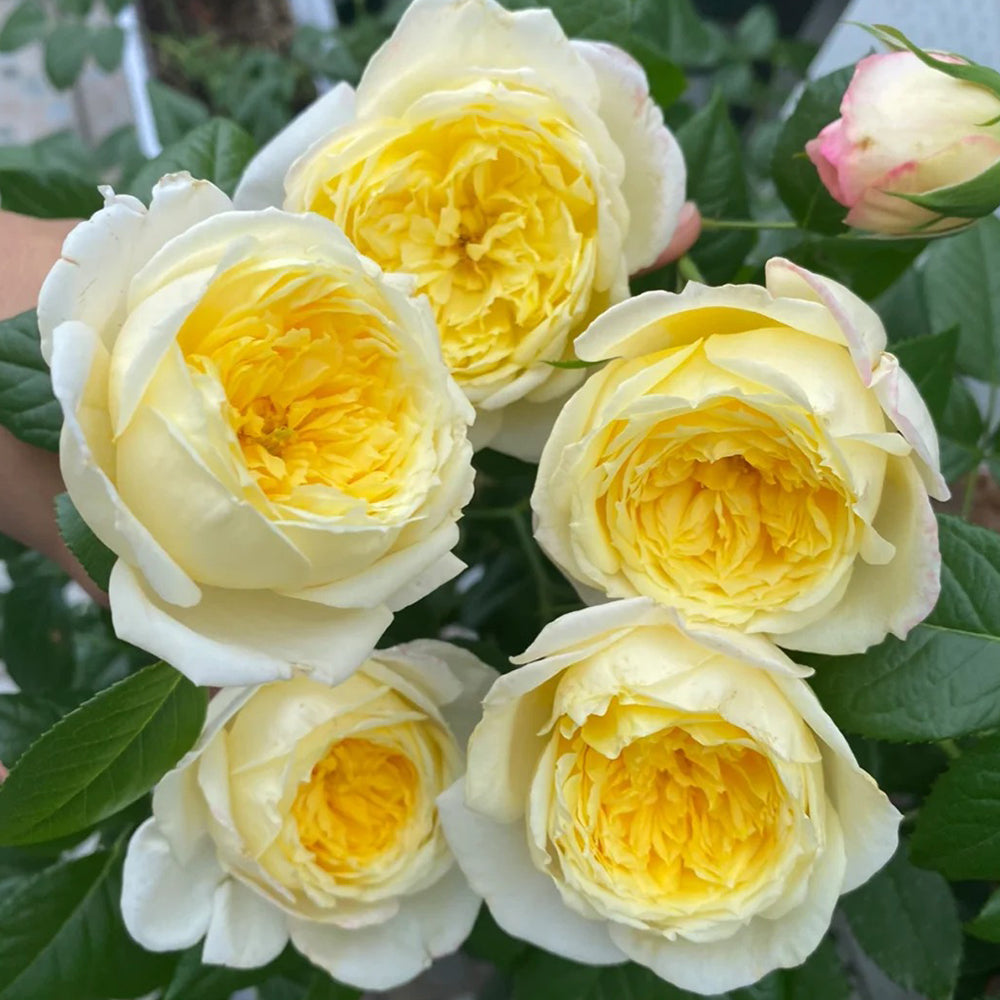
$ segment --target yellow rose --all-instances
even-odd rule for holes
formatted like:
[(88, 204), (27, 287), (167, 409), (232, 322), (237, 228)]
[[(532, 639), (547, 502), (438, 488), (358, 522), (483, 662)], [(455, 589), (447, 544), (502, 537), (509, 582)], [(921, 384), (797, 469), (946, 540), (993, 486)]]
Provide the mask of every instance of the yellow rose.
[(203, 735), (194, 749), (154, 790), (153, 815), (131, 838), (123, 872), (122, 914), (129, 932), (148, 950), (167, 951), (191, 947), (204, 937), (203, 962), (244, 968), (266, 965), (289, 943), (337, 979), (364, 989), (389, 989), (414, 977), (435, 958), (457, 949), (469, 933), (481, 903), (457, 869), (442, 834), (434, 799), (462, 772), (465, 741), (480, 715), (480, 699), (497, 674), (469, 653), (443, 642), (421, 641), (375, 652), (349, 679), (332, 688), (306, 675), (259, 687), (225, 690), (213, 699)]
[(117, 634), (159, 655), (202, 685), (254, 683), (290, 675), (293, 663), (339, 681), (365, 657), (397, 609), (417, 600), (463, 568), (450, 551), (458, 539), (457, 518), (471, 494), (473, 474), (467, 428), (474, 414), (442, 362), (432, 315), (425, 302), (408, 298), (408, 279), (384, 275), (326, 219), (277, 211), (235, 212), (227, 196), (210, 184), (178, 173), (158, 183), (148, 210), (134, 198), (108, 193), (105, 207), (71, 233), (41, 292), (38, 311), (43, 347), (65, 417), (59, 454), (67, 489), (85, 520), (118, 557), (108, 590)]
[(588, 360), (614, 359), (588, 381), (564, 407), (544, 450), (532, 499), (538, 541), (558, 565), (596, 599), (644, 595), (692, 616), (767, 634), (788, 648), (837, 654), (861, 651), (892, 633), (902, 637), (932, 609), (939, 591), (940, 555), (928, 493), (946, 499), (933, 423), (917, 391), (886, 346), (885, 330), (873, 310), (844, 287), (775, 258), (767, 264), (767, 285), (711, 288), (691, 282), (681, 294), (651, 291), (607, 311), (575, 343), (580, 356)]
[(872, 876), (895, 853), (899, 814), (864, 771), (802, 677), (811, 672), (794, 664), (766, 639), (711, 625), (687, 626), (676, 613), (638, 597), (570, 613), (546, 627), (518, 663), (527, 664), (497, 680), (484, 702), (483, 717), (469, 741), (467, 774), (438, 799), (446, 836), (463, 871), (505, 931), (575, 961), (598, 965), (634, 960), (681, 988), (712, 994), (751, 984), (773, 969), (801, 964), (826, 934), (838, 897)]
[(432, 304), (440, 328), (444, 356), (458, 383), (478, 409), (476, 441), (535, 460), (563, 396), (581, 381), (581, 372), (554, 368), (545, 362), (572, 358), (571, 338), (605, 307), (628, 296), (628, 274), (652, 263), (670, 242), (683, 200), (685, 173), (681, 154), (649, 92), (643, 69), (614, 46), (568, 40), (548, 9), (509, 13), (492, 0), (414, 0), (393, 35), (368, 64), (355, 96), (345, 84), (333, 90), (268, 145), (249, 167), (235, 197), (240, 208), (283, 203), (287, 210), (316, 212), (337, 222), (362, 252), (390, 271), (412, 273)]

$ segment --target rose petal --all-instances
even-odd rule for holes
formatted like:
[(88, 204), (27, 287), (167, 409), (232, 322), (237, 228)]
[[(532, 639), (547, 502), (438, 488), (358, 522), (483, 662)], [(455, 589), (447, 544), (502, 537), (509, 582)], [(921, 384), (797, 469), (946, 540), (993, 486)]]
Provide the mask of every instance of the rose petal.
[(282, 952), (289, 939), (285, 916), (281, 910), (235, 879), (229, 877), (218, 886), (213, 899), (211, 920), (207, 930), (201, 960), (206, 964), (245, 969), (267, 965)]

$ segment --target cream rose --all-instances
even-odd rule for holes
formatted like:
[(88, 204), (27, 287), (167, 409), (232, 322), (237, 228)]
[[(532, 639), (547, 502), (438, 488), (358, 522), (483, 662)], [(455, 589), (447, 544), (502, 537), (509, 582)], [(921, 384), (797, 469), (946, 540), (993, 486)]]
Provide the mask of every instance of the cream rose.
[(475, 441), (535, 460), (563, 396), (582, 380), (581, 372), (555, 368), (546, 362), (572, 359), (572, 339), (601, 309), (628, 296), (628, 274), (651, 264), (670, 242), (683, 201), (685, 174), (682, 155), (650, 95), (643, 69), (613, 45), (569, 41), (548, 9), (509, 13), (492, 0), (413, 0), (391, 38), (368, 64), (355, 95), (345, 84), (333, 89), (268, 145), (250, 165), (234, 198), (240, 208), (282, 203), (288, 210), (316, 212), (336, 221), (359, 248), (388, 270), (412, 273), (434, 308), (447, 364), (478, 412)]
[(766, 287), (688, 285), (682, 293), (648, 292), (609, 310), (575, 341), (579, 355), (588, 360), (615, 359), (591, 377), (563, 409), (543, 453), (532, 499), (538, 541), (556, 563), (595, 600), (644, 595), (691, 616), (766, 634), (787, 648), (838, 654), (861, 651), (892, 633), (902, 637), (932, 609), (939, 591), (940, 558), (935, 521), (927, 494), (946, 499), (933, 423), (914, 385), (886, 348), (885, 329), (871, 308), (845, 288), (780, 258), (766, 265)]
[(438, 800), (446, 836), (473, 889), (483, 895), (496, 920), (507, 932), (575, 961), (599, 965), (634, 960), (681, 988), (712, 994), (751, 984), (773, 969), (800, 964), (823, 939), (839, 895), (869, 879), (895, 852), (899, 815), (856, 758), (803, 679), (806, 674), (765, 639), (711, 626), (687, 626), (677, 614), (640, 597), (574, 612), (550, 624), (518, 662), (525, 665), (495, 682), (469, 744), (467, 774)]
[[(888, 235), (923, 235), (951, 231), (995, 211), (1000, 201), (1000, 93), (978, 84), (954, 78), (924, 63), (913, 51), (899, 51), (868, 56), (859, 62), (841, 104), (841, 118), (825, 126), (818, 136), (806, 144), (806, 151), (831, 195), (849, 209), (845, 221), (850, 226)], [(963, 59), (934, 55), (946, 64), (963, 63)]]
[(106, 207), (71, 233), (41, 292), (38, 313), (45, 355), (65, 417), (60, 452), (66, 487), (84, 519), (117, 556), (108, 592), (118, 635), (157, 654), (203, 685), (253, 683), (290, 675), (292, 663), (339, 681), (365, 657), (397, 609), (416, 600), (463, 568), (450, 551), (458, 538), (457, 518), (471, 494), (473, 474), (467, 428), (474, 414), (443, 365), (432, 315), (425, 302), (407, 297), (408, 279), (385, 275), (355, 250), (333, 223), (314, 215), (233, 211), (229, 198), (209, 183), (177, 173), (157, 184), (149, 210), (132, 197), (107, 194)]
[(331, 687), (307, 675), (254, 688), (225, 690), (213, 699), (200, 742), (154, 790), (153, 816), (132, 835), (124, 867), (122, 914), (129, 932), (145, 948), (156, 951), (188, 949), (204, 937), (203, 962), (244, 968), (266, 965), (290, 942), (303, 954), (340, 981), (365, 989), (389, 989), (414, 977), (435, 958), (457, 949), (471, 930), (480, 902), (455, 866), (440, 827), (434, 800), (463, 770), (465, 741), (480, 716), (480, 702), (496, 673), (463, 649), (437, 641), (420, 641), (376, 652), (346, 681)]

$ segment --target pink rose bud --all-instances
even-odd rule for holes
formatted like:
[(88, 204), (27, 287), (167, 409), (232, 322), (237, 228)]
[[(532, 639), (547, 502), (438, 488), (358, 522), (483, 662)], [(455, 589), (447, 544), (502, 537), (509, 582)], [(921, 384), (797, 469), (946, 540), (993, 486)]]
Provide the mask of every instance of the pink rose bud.
[[(927, 64), (912, 51), (896, 51), (864, 57), (858, 64), (840, 107), (841, 117), (824, 128), (817, 137), (806, 144), (806, 151), (831, 195), (849, 209), (844, 222), (856, 228), (887, 235), (930, 234), (953, 230), (995, 210), (1000, 202), (1000, 108), (1000, 97), (990, 87), (960, 79)], [(955, 65), (968, 65), (954, 56), (933, 54), (933, 58)]]

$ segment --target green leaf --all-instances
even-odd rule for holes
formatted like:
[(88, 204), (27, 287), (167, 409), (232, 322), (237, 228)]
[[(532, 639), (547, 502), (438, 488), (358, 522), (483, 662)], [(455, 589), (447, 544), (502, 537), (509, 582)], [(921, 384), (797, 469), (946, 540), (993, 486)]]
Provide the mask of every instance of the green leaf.
[[(632, 0), (631, 4), (621, 4), (631, 8), (631, 37), (662, 57), (681, 66), (703, 68), (716, 65), (726, 54), (728, 45), (725, 35), (718, 26), (701, 17), (690, 0)], [(606, 8), (616, 6), (602, 1), (601, 6)]]
[(509, 970), (529, 951), (529, 945), (524, 941), (511, 937), (498, 926), (486, 906), (483, 906), (469, 936), (462, 947), (465, 952), (475, 958), (492, 963), (500, 969)]
[(985, 431), (985, 425), (982, 413), (976, 401), (962, 381), (955, 378), (950, 387), (947, 403), (940, 419), (938, 428), (941, 453), (941, 469), (945, 480), (952, 483), (977, 467), (982, 457), (980, 443)]
[(764, 4), (757, 4), (749, 9), (737, 24), (734, 37), (737, 46), (744, 57), (753, 60), (764, 60), (770, 55), (778, 39), (778, 25), (777, 16), (771, 8)]
[(178, 141), (186, 134), (209, 119), (210, 114), (208, 109), (202, 102), (151, 77), (147, 85), (148, 92), (159, 139), (166, 147)]
[(20, 439), (27, 443), (52, 451), (58, 451), (62, 417), (60, 405), (53, 395), (48, 368), (41, 355), (36, 313), (31, 310), (0, 322), (0, 423)]
[(108, 73), (120, 68), (125, 38), (123, 30), (116, 25), (103, 25), (90, 29), (90, 50), (99, 67)]
[(911, 846), (913, 860), (922, 866), (937, 870), (950, 879), (1000, 879), (1000, 737), (995, 735), (964, 751), (936, 783), (920, 810)]
[(262, 969), (234, 969), (218, 966), (206, 966), (201, 963), (202, 946), (200, 943), (181, 955), (174, 973), (163, 995), (163, 1000), (228, 1000), (234, 992), (261, 982), (270, 973)]
[(5, 598), (2, 628), (0, 632), (0, 657), (5, 663), (8, 671), (21, 690), (30, 694), (48, 695), (68, 691), (75, 685), (75, 660), (73, 644), (74, 620), (64, 596), (66, 577), (60, 573), (45, 573), (15, 585)]
[(26, 0), (12, 10), (0, 30), (0, 53), (13, 52), (44, 37), (47, 25), (47, 18), (43, 7), (35, 0)]
[(111, 570), (117, 557), (93, 532), (79, 514), (68, 494), (62, 493), (55, 498), (56, 518), (60, 533), (66, 545), (88, 573), (91, 578), (102, 590), (107, 591)]
[(0, 203), (3, 209), (38, 218), (51, 219), (69, 219), (89, 217), (101, 207), (102, 200), (96, 185), (87, 178), (62, 170), (55, 169), (27, 170), (0, 169)]
[(940, 875), (915, 868), (906, 857), (905, 848), (900, 848), (889, 864), (864, 885), (843, 898), (841, 904), (856, 939), (868, 956), (897, 984), (934, 1000), (950, 1000), (958, 977), (962, 951), (962, 933), (955, 901), (947, 883)]
[(953, 378), (958, 341), (958, 327), (953, 327), (940, 333), (909, 339), (894, 345), (894, 351), (902, 366), (913, 380), (936, 422), (941, 419), (948, 402)]
[(925, 194), (907, 194), (899, 192), (888, 192), (895, 196), (943, 216), (973, 219), (990, 214), (1000, 207), (1000, 163), (996, 163), (975, 177), (960, 184), (931, 191)]
[(631, 52), (641, 63), (646, 73), (652, 99), (662, 110), (670, 107), (683, 95), (687, 86), (687, 80), (683, 71), (677, 64), (662, 58), (640, 45), (633, 45)]
[[(749, 198), (740, 142), (721, 94), (716, 93), (706, 107), (689, 119), (677, 132), (677, 139), (683, 151), (688, 171), (688, 197), (696, 202), (704, 218), (745, 218), (749, 211)], [(706, 231), (689, 253), (709, 283), (721, 283), (733, 279), (756, 240), (755, 232), (747, 230)]]
[(1000, 943), (1000, 890), (996, 890), (989, 898), (976, 918), (968, 923), (965, 928), (969, 934), (982, 940)]
[(111, 997), (138, 996), (150, 991), (169, 973), (172, 957), (147, 954), (129, 939), (120, 917), (121, 867), (120, 847), (52, 866), (36, 874), (7, 881), (0, 896), (0, 1000), (106, 1000)]
[(990, 216), (967, 230), (947, 239), (933, 241), (927, 250), (923, 270), (925, 294), (932, 329), (946, 329), (956, 325), (959, 329), (958, 364), (962, 371), (993, 382), (1000, 382), (1000, 220)]
[(129, 184), (130, 192), (145, 202), (149, 201), (153, 185), (165, 174), (180, 171), (187, 171), (197, 178), (209, 180), (231, 195), (246, 165), (256, 150), (252, 137), (233, 122), (215, 118), (199, 126), (144, 165)]
[(925, 240), (882, 240), (864, 237), (853, 238), (841, 236), (807, 240), (785, 252), (786, 256), (803, 266), (838, 280), (866, 300), (871, 300), (884, 292), (903, 275), (926, 245)]
[(9, 769), (29, 746), (46, 730), (55, 724), (62, 717), (63, 711), (48, 698), (22, 693), (0, 695), (0, 761)]
[(44, 62), (46, 73), (53, 86), (60, 90), (68, 89), (75, 83), (81, 72), (89, 51), (90, 38), (89, 33), (78, 23), (64, 23), (56, 25), (45, 40)]
[(806, 85), (793, 112), (785, 123), (776, 143), (772, 163), (772, 173), (780, 197), (794, 218), (803, 228), (833, 235), (844, 230), (845, 207), (835, 201), (823, 185), (816, 169), (805, 154), (805, 143), (817, 136), (823, 127), (840, 117), (839, 105), (855, 70), (853, 66), (836, 71)]
[(57, 0), (57, 6), (61, 13), (82, 18), (87, 16), (90, 12), (93, 6), (93, 0)]
[(843, 730), (890, 741), (927, 741), (964, 736), (1000, 725), (1000, 600), (1000, 535), (953, 517), (940, 516), (939, 527), (942, 562), (942, 594), (932, 614), (903, 641), (892, 637), (863, 654), (842, 657), (800, 656), (817, 669), (810, 682), (828, 712)]
[(206, 695), (167, 664), (154, 664), (97, 695), (59, 722), (24, 753), (0, 789), (0, 844), (13, 845), (42, 842), (83, 830), (126, 807), (146, 793), (195, 742), (205, 718)]
[(570, 359), (572, 360), (548, 361), (543, 362), (553, 368), (575, 370), (573, 369), (584, 369), (603, 365), (607, 359), (599, 361), (587, 361), (579, 359)]

